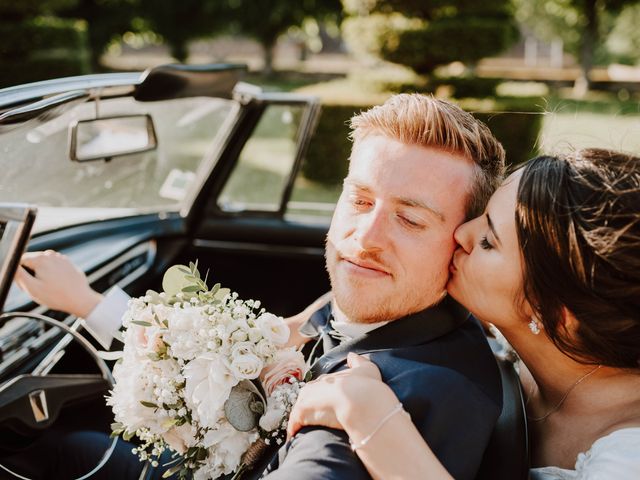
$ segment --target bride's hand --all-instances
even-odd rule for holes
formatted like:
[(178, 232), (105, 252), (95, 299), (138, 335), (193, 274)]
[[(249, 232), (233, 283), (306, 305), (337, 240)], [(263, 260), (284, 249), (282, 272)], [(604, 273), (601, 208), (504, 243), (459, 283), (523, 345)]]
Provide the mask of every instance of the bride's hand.
[[(382, 406), (377, 402), (367, 402), (372, 398), (380, 399), (388, 396), (392, 405), (395, 397), (389, 388), (382, 381), (379, 369), (373, 362), (361, 356), (351, 353), (347, 358), (348, 369), (338, 372), (321, 376), (303, 387), (293, 408), (289, 420), (287, 430), (288, 439), (292, 437), (304, 426), (313, 425), (339, 429), (345, 429), (345, 423), (351, 423), (355, 416), (361, 416), (366, 408), (362, 408), (376, 403), (376, 409)], [(390, 402), (381, 402), (385, 405)]]

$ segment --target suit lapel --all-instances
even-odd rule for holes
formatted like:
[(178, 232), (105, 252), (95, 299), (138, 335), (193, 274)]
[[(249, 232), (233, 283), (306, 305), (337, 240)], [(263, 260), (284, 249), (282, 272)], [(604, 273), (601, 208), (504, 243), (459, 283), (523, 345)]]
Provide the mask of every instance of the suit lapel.
[(407, 347), (426, 343), (450, 332), (463, 323), (470, 316), (466, 310), (448, 297), (439, 305), (391, 322), (363, 336), (342, 343), (320, 357), (311, 367), (313, 378), (332, 371), (335, 367), (344, 362), (349, 352), (360, 354), (382, 349)]

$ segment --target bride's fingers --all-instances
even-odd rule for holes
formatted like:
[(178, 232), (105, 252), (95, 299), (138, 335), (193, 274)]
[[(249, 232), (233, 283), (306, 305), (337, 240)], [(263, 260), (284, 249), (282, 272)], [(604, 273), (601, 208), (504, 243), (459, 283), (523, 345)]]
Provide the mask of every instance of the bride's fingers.
[(315, 402), (317, 401), (316, 396), (314, 393), (317, 389), (318, 384), (321, 383), (321, 379), (317, 379), (312, 382), (307, 383), (301, 390), (295, 403), (292, 408), (287, 425), (287, 442), (303, 427), (309, 424), (307, 420), (308, 411), (316, 407)]
[(291, 439), (301, 428), (312, 425), (333, 428), (342, 428), (336, 417), (336, 388), (340, 388), (334, 382), (334, 378), (330, 376), (324, 376), (316, 380), (311, 384), (305, 385), (299, 393), (298, 398), (291, 411), (287, 425), (287, 441)]
[(375, 363), (363, 356), (358, 355), (354, 353), (349, 353), (347, 357), (347, 364), (352, 372), (365, 376), (369, 377), (373, 379), (381, 380), (381, 375), (379, 370)]
[(302, 423), (302, 418), (299, 413), (299, 408), (298, 410), (294, 404), (288, 422), (286, 432), (287, 433), (286, 440), (287, 442), (294, 437), (297, 432), (304, 426)]

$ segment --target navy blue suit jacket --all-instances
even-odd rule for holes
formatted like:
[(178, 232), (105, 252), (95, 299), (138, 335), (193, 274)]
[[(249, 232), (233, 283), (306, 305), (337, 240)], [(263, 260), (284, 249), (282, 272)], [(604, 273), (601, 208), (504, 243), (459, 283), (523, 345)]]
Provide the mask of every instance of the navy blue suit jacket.
[[(312, 368), (314, 377), (346, 368), (346, 356), (350, 351), (366, 355), (380, 367), (383, 379), (394, 391), (424, 438), (448, 471), (455, 479), (474, 479), (495, 423), (500, 413), (502, 398), (499, 371), (481, 328), (460, 306), (448, 299), (442, 304), (391, 322), (363, 336), (343, 343), (327, 350), (333, 340), (327, 335), (323, 336), (325, 351)], [(271, 461), (265, 476), (268, 480), (331, 479), (353, 480), (370, 478), (364, 466), (350, 448), (346, 432), (319, 427), (308, 427), (301, 430), (289, 444), (282, 448)], [(326, 327), (330, 312), (325, 308), (316, 313), (302, 329), (303, 333), (321, 333)], [(398, 448), (402, 448), (403, 438), (398, 438)]]

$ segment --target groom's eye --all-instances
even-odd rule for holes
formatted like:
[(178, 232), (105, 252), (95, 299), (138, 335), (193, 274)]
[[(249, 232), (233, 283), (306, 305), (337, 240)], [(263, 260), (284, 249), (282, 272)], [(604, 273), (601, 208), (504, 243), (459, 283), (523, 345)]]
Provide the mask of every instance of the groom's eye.
[(363, 197), (355, 195), (351, 195), (350, 200), (351, 204), (359, 208), (365, 208), (370, 206), (371, 205), (371, 201)]
[(396, 211), (396, 217), (398, 218), (402, 225), (412, 230), (421, 230), (427, 227), (428, 223), (425, 219), (421, 214), (422, 213), (416, 211), (417, 209), (410, 208), (412, 209), (404, 209)]
[(412, 218), (406, 215), (401, 215), (401, 214), (397, 216), (403, 224), (411, 228), (416, 229), (420, 229), (424, 227), (424, 225), (415, 219)]

